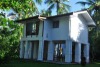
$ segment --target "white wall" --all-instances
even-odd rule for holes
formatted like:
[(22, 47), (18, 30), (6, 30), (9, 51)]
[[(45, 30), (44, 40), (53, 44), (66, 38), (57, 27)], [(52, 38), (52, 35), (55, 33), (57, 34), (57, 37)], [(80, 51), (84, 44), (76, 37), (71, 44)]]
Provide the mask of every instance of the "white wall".
[(70, 30), (71, 28), (70, 34), (71, 38), (75, 41), (87, 44), (88, 42), (88, 27), (86, 23), (87, 23), (85, 19), (80, 15), (71, 15), (70, 17), (71, 23), (70, 27), (71, 25)]
[[(37, 40), (42, 39), (42, 33), (43, 29), (42, 31), (43, 27), (43, 22), (41, 21), (39, 25), (39, 34), (37, 35), (31, 35), (33, 36), (29, 35), (26, 37), (25, 33), (26, 35), (26, 27), (25, 29), (26, 25), (27, 24), (23, 24), (25, 25), (23, 31), (24, 29), (24, 37), (22, 37), (22, 40)], [(33, 21), (26, 21), (29, 22), (34, 22), (36, 20), (31, 20)]]
[[(53, 18), (49, 20), (47, 20), (47, 23), (46, 21), (44, 25), (46, 26), (44, 26), (45, 28), (44, 32), (45, 30), (44, 34), (45, 40), (46, 38), (47, 37), (52, 40), (66, 40), (68, 38), (69, 28), (69, 24), (68, 20), (69, 18), (67, 16), (65, 17)], [(53, 21), (56, 21), (59, 20), (59, 28), (53, 28)], [(48, 33), (48, 37), (47, 35)]]
[(44, 33), (43, 31), (44, 35), (42, 36), (44, 36), (44, 40), (51, 40), (52, 36), (52, 21), (47, 19), (48, 20), (44, 20)]

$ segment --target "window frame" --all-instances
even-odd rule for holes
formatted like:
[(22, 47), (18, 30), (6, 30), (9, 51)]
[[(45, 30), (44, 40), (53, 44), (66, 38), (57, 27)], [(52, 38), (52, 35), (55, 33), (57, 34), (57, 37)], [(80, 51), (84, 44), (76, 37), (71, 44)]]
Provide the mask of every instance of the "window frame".
[(58, 21), (53, 21), (53, 28), (59, 28), (59, 21), (57, 20)]

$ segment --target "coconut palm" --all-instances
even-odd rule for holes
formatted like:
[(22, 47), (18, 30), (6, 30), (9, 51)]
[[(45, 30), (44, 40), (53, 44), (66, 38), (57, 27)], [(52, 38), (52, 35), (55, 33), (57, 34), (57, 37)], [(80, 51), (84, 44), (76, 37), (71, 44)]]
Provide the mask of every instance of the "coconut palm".
[(75, 4), (82, 4), (80, 5), (84, 6), (84, 10), (85, 9), (85, 5), (88, 5), (90, 7), (88, 9), (91, 15), (96, 12), (96, 14), (99, 10), (100, 12), (100, 0), (88, 0), (84, 1), (80, 1)]
[[(90, 36), (89, 34), (91, 46), (92, 47), (91, 50), (92, 48), (91, 53), (93, 58), (92, 59), (93, 61), (94, 57), (97, 58), (95, 57), (98, 53), (100, 56), (100, 52), (98, 52), (100, 48), (100, 47), (98, 47), (100, 40), (99, 42), (100, 38), (99, 40), (100, 36), (99, 38), (100, 32), (100, 0), (88, 0), (84, 1), (80, 1), (76, 3), (79, 4), (80, 4), (84, 6), (84, 8), (86, 4), (87, 5), (90, 7), (86, 9), (90, 10), (89, 11), (91, 16), (92, 16), (96, 23), (96, 27), (91, 29), (90, 33), (89, 31)], [(97, 39), (97, 40), (96, 41), (96, 39)]]
[(41, 11), (41, 15), (46, 16), (51, 16), (51, 11), (43, 9)]
[(60, 14), (67, 13), (69, 10), (70, 6), (67, 4), (68, 0), (45, 0), (45, 4), (48, 4), (49, 7), (48, 10), (52, 11), (52, 9), (56, 8), (57, 14), (57, 15)]

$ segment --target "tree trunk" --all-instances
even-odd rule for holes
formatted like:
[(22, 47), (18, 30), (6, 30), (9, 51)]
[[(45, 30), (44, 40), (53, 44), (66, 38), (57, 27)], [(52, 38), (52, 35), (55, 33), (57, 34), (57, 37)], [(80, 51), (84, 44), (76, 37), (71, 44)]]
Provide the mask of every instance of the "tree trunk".
[(57, 1), (56, 0), (57, 4), (57, 15), (59, 15), (59, 2)]

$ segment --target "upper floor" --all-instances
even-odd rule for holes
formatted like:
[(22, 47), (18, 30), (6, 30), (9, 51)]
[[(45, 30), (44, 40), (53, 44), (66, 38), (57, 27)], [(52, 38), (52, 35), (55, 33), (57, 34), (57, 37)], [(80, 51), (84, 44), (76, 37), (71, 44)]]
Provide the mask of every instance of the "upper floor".
[(40, 17), (36, 16), (25, 19), (17, 21), (20, 22), (24, 24), (23, 35), (22, 39), (24, 40), (28, 39), (26, 40), (39, 40), (43, 39), (44, 40), (65, 40), (72, 39), (74, 41), (86, 43), (88, 43), (88, 27), (91, 26), (95, 26), (95, 24), (93, 20), (90, 15), (89, 15), (87, 11), (77, 11), (79, 12), (74, 12), (65, 14), (59, 15), (54, 16), (46, 17), (46, 19), (41, 18), (43, 19), (42, 20), (38, 18)]

